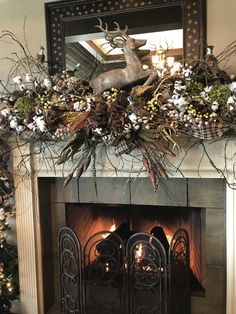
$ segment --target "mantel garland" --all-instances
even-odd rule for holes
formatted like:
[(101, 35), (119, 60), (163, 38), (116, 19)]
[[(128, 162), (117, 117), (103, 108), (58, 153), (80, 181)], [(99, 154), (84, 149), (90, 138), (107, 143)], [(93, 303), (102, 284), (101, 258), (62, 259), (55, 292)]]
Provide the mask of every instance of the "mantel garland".
[[(3, 140), (7, 133), (14, 133), (21, 137), (30, 141), (50, 142), (62, 140), (67, 141), (56, 164), (63, 164), (69, 160), (73, 160), (74, 167), (66, 180), (66, 185), (74, 175), (78, 180), (92, 163), (95, 174), (96, 166), (96, 148), (101, 145), (114, 146), (115, 156), (122, 156), (130, 153), (137, 148), (142, 154), (142, 163), (150, 177), (153, 187), (157, 189), (160, 178), (169, 178), (166, 170), (169, 156), (174, 157), (179, 146), (178, 137), (183, 134), (200, 139), (216, 139), (226, 135), (235, 134), (236, 110), (236, 79), (228, 76), (226, 72), (220, 69), (217, 58), (211, 53), (201, 60), (194, 63), (183, 63), (178, 71), (171, 75), (168, 68), (163, 77), (155, 75), (151, 85), (134, 85), (120, 89), (113, 87), (98, 94), (94, 94), (92, 85), (88, 82), (78, 79), (73, 71), (64, 71), (52, 76), (48, 76), (48, 67), (45, 61), (44, 50), (42, 46), (36, 57), (31, 56), (27, 43), (23, 44), (11, 31), (4, 31), (1, 38), (8, 37), (21, 48), (21, 55), (14, 53), (12, 58), (7, 58), (12, 64), (7, 83), (0, 82), (3, 89), (0, 107), (0, 130)], [(112, 34), (111, 43), (115, 45), (114, 33), (121, 32), (127, 43), (130, 38), (127, 34), (127, 28), (122, 31), (117, 23), (115, 31), (110, 32), (107, 28), (103, 28), (101, 20), (98, 27), (105, 31), (106, 39)], [(236, 53), (235, 41), (223, 51), (227, 58)], [(219, 58), (224, 59), (222, 53)]]

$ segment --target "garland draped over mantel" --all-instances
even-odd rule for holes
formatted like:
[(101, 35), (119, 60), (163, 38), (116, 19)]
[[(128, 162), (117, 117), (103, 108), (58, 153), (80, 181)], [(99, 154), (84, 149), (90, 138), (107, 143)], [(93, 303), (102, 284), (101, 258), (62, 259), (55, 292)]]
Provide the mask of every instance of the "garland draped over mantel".
[[(235, 134), (236, 126), (236, 79), (230, 77), (219, 67), (217, 58), (210, 54), (205, 59), (192, 63), (184, 63), (177, 72), (171, 74), (168, 68), (162, 77), (154, 75), (151, 84), (125, 86), (121, 88), (113, 87), (95, 94), (91, 83), (78, 79), (73, 72), (65, 70), (54, 76), (48, 76), (48, 68), (45, 64), (43, 48), (36, 57), (31, 55), (27, 45), (23, 45), (15, 35), (8, 31), (3, 31), (1, 38), (9, 38), (18, 44), (21, 49), (21, 53), (5, 58), (12, 63), (7, 82), (0, 81), (3, 91), (1, 97), (0, 109), (1, 159), (1, 175), (0, 216), (1, 232), (5, 231), (5, 221), (14, 211), (9, 199), (12, 195), (11, 179), (6, 167), (8, 158), (5, 140), (9, 134), (13, 133), (26, 141), (42, 143), (53, 146), (57, 141), (67, 141), (58, 158), (57, 164), (63, 164), (69, 161), (73, 160), (73, 168), (65, 181), (66, 185), (74, 175), (78, 180), (90, 165), (96, 178), (96, 158), (97, 148), (102, 145), (113, 146), (115, 155), (121, 157), (131, 153), (137, 148), (141, 154), (140, 164), (147, 171), (155, 191), (161, 178), (168, 178), (167, 168), (170, 164), (169, 157), (176, 157), (180, 143), (177, 139), (184, 134), (201, 140), (208, 139), (216, 139), (229, 135)], [(5, 236), (2, 236), (0, 251), (0, 306), (2, 302), (6, 308), (8, 303), (1, 298), (3, 294), (11, 299), (9, 290), (3, 293), (3, 278), (1, 272), (6, 267), (1, 250), (8, 247)], [(226, 56), (233, 55), (236, 50), (234, 41), (225, 52)], [(4, 282), (8, 283), (9, 276), (5, 269), (4, 276)], [(10, 247), (10, 257), (16, 256), (12, 252)], [(18, 292), (17, 287), (14, 292)]]
[[(205, 59), (189, 64), (183, 64), (173, 75), (167, 67), (161, 78), (157, 73), (149, 72), (153, 78), (151, 84), (125, 86), (121, 88), (113, 87), (108, 89), (102, 88), (106, 75), (111, 81), (117, 70), (103, 73), (91, 83), (79, 79), (70, 71), (65, 71), (53, 76), (48, 76), (48, 67), (45, 67), (43, 48), (37, 56), (33, 58), (28, 49), (28, 45), (24, 46), (12, 32), (4, 31), (2, 37), (9, 37), (20, 46), (23, 56), (16, 54), (14, 58), (6, 58), (13, 63), (7, 84), (1, 83), (4, 90), (2, 94), (0, 109), (0, 129), (3, 140), (5, 135), (12, 132), (25, 140), (51, 143), (62, 140), (67, 142), (64, 147), (57, 161), (58, 164), (64, 164), (69, 160), (73, 160), (73, 169), (66, 179), (65, 184), (74, 176), (78, 179), (92, 164), (94, 175), (96, 170), (96, 150), (99, 145), (114, 146), (114, 155), (122, 157), (137, 148), (142, 153), (141, 161), (149, 176), (156, 191), (160, 178), (168, 178), (166, 169), (169, 163), (169, 156), (174, 157), (178, 152), (179, 143), (178, 138), (183, 134), (200, 139), (217, 139), (223, 136), (235, 133), (236, 111), (236, 79), (230, 77), (219, 67), (217, 58), (212, 54), (207, 55)], [(115, 34), (121, 31), (118, 25), (116, 31), (110, 33), (107, 29), (103, 29), (113, 46), (118, 45), (126, 45), (131, 38), (123, 31), (123, 39), (116, 39)], [(235, 42), (228, 47), (225, 53), (227, 57), (235, 53)], [(93, 87), (101, 93), (94, 94)], [(122, 75), (123, 69), (116, 73)], [(141, 76), (145, 74), (142, 69)]]

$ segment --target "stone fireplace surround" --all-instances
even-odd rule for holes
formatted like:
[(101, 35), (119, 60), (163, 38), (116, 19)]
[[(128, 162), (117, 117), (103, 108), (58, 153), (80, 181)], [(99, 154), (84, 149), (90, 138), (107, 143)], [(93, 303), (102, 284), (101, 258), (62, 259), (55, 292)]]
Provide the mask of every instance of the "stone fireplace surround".
[[(141, 204), (145, 203), (165, 205), (163, 199), (166, 189), (165, 185), (170, 187), (166, 190), (171, 193), (167, 196), (168, 202), (174, 201), (176, 206), (194, 206), (208, 208), (212, 211), (216, 209), (215, 213), (226, 210), (226, 314), (236, 313), (236, 302), (235, 298), (236, 288), (236, 234), (235, 230), (236, 220), (234, 212), (236, 208), (236, 191), (230, 188), (225, 184), (225, 180), (212, 180), (220, 177), (218, 172), (212, 167), (207, 158), (202, 158), (202, 149), (194, 147), (188, 153), (181, 166), (182, 173), (187, 180), (178, 180), (183, 176), (172, 169), (173, 179), (158, 189), (157, 193), (153, 194), (145, 174), (138, 178), (130, 196), (131, 200), (135, 194), (136, 203)], [(14, 182), (16, 189), (15, 195), (17, 212), (16, 219), (17, 238), (19, 257), (19, 269), (21, 293), (21, 300), (22, 314), (44, 314), (43, 303), (42, 241), (41, 226), (39, 207), (39, 181), (43, 178), (61, 178), (68, 169), (55, 169), (45, 165), (39, 155), (33, 154), (33, 147), (25, 146), (24, 151), (31, 154), (31, 158), (27, 161), (29, 174), (25, 175), (25, 169), (18, 167), (20, 155), (15, 149), (13, 156)], [(236, 145), (234, 138), (229, 140), (226, 147), (223, 139), (219, 141), (206, 143), (208, 151), (218, 167), (225, 168), (228, 181), (232, 184), (236, 182), (234, 175), (234, 169)], [(109, 178), (115, 174), (101, 167), (97, 171), (98, 181), (108, 182), (106, 188), (110, 186), (111, 190), (107, 190), (103, 197), (110, 197), (114, 202), (117, 194), (122, 193), (122, 197), (125, 197), (125, 184), (123, 192), (114, 185), (109, 184)], [(88, 197), (91, 202), (92, 184), (86, 185), (85, 181), (92, 181), (89, 170), (79, 184), (79, 195), (85, 198), (79, 202), (85, 202)], [(201, 190), (201, 194), (195, 193), (196, 197), (190, 198), (191, 191)], [(123, 178), (127, 177), (127, 172), (122, 172), (117, 175)], [(181, 159), (181, 155), (173, 161), (177, 166)], [(187, 192), (183, 195), (179, 189), (181, 186)], [(221, 296), (210, 296), (209, 303), (214, 299)], [(53, 196), (62, 191), (54, 189)], [(217, 256), (222, 255), (220, 248)], [(140, 190), (147, 199), (140, 195)], [(105, 202), (101, 195), (100, 202)], [(224, 299), (224, 283), (222, 290)], [(209, 205), (209, 199), (214, 202)], [(215, 273), (209, 275), (215, 278)], [(214, 189), (210, 188), (214, 182)], [(200, 169), (198, 163), (201, 159)], [(218, 272), (220, 279), (222, 273)], [(227, 156), (227, 162), (225, 162), (225, 156)], [(63, 194), (66, 195), (66, 189)]]

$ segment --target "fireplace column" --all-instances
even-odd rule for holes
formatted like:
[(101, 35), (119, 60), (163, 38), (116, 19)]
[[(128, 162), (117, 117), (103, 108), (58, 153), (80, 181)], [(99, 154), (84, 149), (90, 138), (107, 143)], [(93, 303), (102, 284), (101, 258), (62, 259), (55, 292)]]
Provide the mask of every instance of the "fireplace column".
[[(232, 190), (227, 185), (226, 192), (226, 248), (227, 252), (226, 253), (227, 266), (226, 268), (227, 272), (226, 279), (227, 277), (226, 296), (226, 314), (236, 313), (236, 297), (235, 299), (236, 291), (236, 190)], [(231, 176), (231, 181), (229, 182), (236, 184), (236, 180), (231, 172), (230, 178)]]
[[(25, 166), (20, 168), (18, 166), (21, 160), (21, 155), (17, 148), (13, 152), (14, 185), (15, 189), (16, 221), (17, 243), (19, 266), (20, 293), (21, 311), (22, 314), (43, 314), (42, 299), (42, 284), (41, 259), (40, 222), (38, 212), (37, 177), (33, 175), (31, 164), (31, 160), (26, 161)], [(20, 149), (27, 155), (30, 151), (30, 146), (26, 145)]]

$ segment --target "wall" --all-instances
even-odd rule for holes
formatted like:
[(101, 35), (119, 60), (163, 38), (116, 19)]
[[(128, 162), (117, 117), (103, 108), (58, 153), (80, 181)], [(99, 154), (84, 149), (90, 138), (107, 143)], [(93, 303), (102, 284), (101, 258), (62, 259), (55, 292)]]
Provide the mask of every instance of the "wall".
[[(0, 0), (0, 32), (7, 30), (12, 31), (24, 44), (24, 34), (23, 29), (25, 16), (26, 18), (26, 25), (25, 30), (27, 41), (28, 46), (30, 51), (34, 57), (38, 51), (41, 45), (46, 47), (45, 23), (44, 18), (44, 3), (53, 1), (43, 0)], [(14, 44), (13, 44), (11, 40), (5, 38), (0, 40), (0, 77), (1, 79), (6, 78), (6, 74), (12, 66), (12, 63), (5, 60), (1, 60), (4, 56), (11, 56), (12, 52), (19, 51), (18, 47)]]
[[(235, 20), (236, 16), (236, 0), (207, 0), (207, 36), (208, 44), (211, 44), (215, 46), (215, 53), (217, 54), (221, 52), (225, 47), (236, 39), (235, 30), (236, 24)], [(234, 56), (225, 68), (228, 73), (236, 75), (236, 56)]]
[[(26, 27), (26, 32), (28, 44), (32, 55), (36, 54), (40, 45), (46, 46), (44, 14), (44, 3), (50, 1), (46, 0), (0, 0), (0, 31), (7, 29), (13, 32), (23, 40), (23, 25), (25, 16), (27, 16)], [(208, 43), (215, 46), (215, 53), (219, 53), (231, 42), (236, 39), (235, 32), (235, 24), (236, 0), (207, 0), (207, 33)], [(0, 59), (5, 56), (10, 54), (15, 49), (13, 45), (8, 43), (5, 40), (0, 42)], [(5, 61), (0, 61), (0, 77), (2, 78), (9, 68), (9, 63)], [(236, 74), (236, 56), (230, 62), (227, 67), (230, 74)]]

